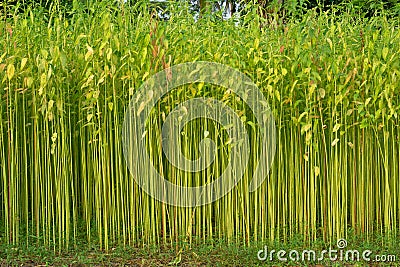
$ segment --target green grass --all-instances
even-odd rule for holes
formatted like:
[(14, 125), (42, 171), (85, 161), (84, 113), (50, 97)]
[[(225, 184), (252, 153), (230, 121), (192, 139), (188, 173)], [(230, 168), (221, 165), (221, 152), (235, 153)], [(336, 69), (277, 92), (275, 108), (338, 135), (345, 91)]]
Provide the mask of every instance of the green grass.
[[(23, 247), (34, 236), (39, 237), (36, 244), (58, 252), (79, 247), (82, 239), (84, 249), (94, 246), (110, 252), (115, 243), (120, 247), (146, 247), (152, 245), (171, 247), (179, 251), (186, 243), (199, 246), (221, 242), (248, 245), (278, 241), (286, 244), (296, 236), (302, 236), (302, 244), (309, 245), (318, 240), (333, 242), (351, 234), (363, 236), (368, 243), (370, 236), (381, 235), (394, 241), (399, 235), (400, 187), (399, 66), (400, 33), (398, 17), (390, 20), (383, 16), (366, 19), (347, 13), (336, 15), (311, 11), (297, 21), (291, 21), (277, 28), (261, 27), (255, 11), (250, 10), (243, 19), (243, 25), (236, 26), (234, 20), (220, 21), (212, 17), (195, 22), (185, 9), (173, 10), (170, 22), (155, 22), (141, 3), (118, 12), (100, 1), (89, 14), (79, 10), (69, 19), (55, 11), (45, 18), (36, 10), (0, 21), (0, 168), (0, 221), (3, 227), (1, 245)], [(153, 199), (141, 190), (130, 175), (123, 156), (121, 138), (122, 123), (130, 98), (147, 78), (170, 65), (201, 60), (226, 64), (246, 74), (256, 83), (267, 99), (275, 117), (277, 129), (277, 154), (267, 179), (256, 192), (249, 192), (249, 184), (259, 159), (256, 153), (252, 153), (243, 179), (223, 198), (211, 204), (195, 208), (183, 208), (170, 206)], [(257, 122), (247, 105), (224, 88), (208, 85), (193, 84), (179, 87), (159, 102), (150, 117), (146, 139), (152, 162), (165, 178), (175, 183), (194, 186), (208, 183), (225, 169), (230, 143), (218, 147), (217, 160), (211, 168), (195, 174), (181, 172), (169, 164), (162, 155), (159, 138), (164, 117), (181, 102), (196, 97), (213, 97), (227, 103), (246, 123), (252, 152), (260, 150)], [(221, 126), (205, 120), (198, 120), (188, 125), (182, 147), (183, 153), (194, 159), (199, 157), (198, 145), (206, 129), (213, 140), (225, 141), (226, 135)]]
[[(175, 266), (174, 261), (180, 266), (311, 266), (344, 266), (365, 266), (366, 262), (331, 262), (327, 259), (321, 262), (296, 262), (292, 261), (284, 262), (280, 261), (275, 257), (273, 261), (261, 261), (257, 259), (257, 252), (267, 244), (270, 252), (273, 248), (277, 251), (282, 249), (287, 251), (294, 250), (314, 249), (316, 251), (321, 251), (330, 245), (322, 240), (317, 240), (310, 246), (304, 244), (301, 234), (284, 243), (277, 241), (270, 243), (255, 242), (248, 246), (243, 246), (239, 244), (227, 244), (224, 240), (192, 246), (188, 245), (178, 250), (170, 246), (147, 245), (143, 247), (123, 247), (117, 244), (110, 244), (110, 251), (99, 250), (99, 243), (90, 245), (84, 240), (79, 240), (76, 248), (55, 252), (43, 246), (38, 246), (33, 242), (28, 245), (21, 246), (9, 245), (3, 243), (0, 247), (0, 265), (15, 266), (36, 266), (40, 265), (49, 266), (120, 266), (124, 265), (135, 266)], [(399, 240), (388, 240), (378, 236), (369, 236), (370, 241), (365, 243), (365, 237), (350, 234), (348, 241), (351, 249), (365, 250), (370, 249), (375, 254), (382, 254), (400, 255)], [(398, 262), (382, 264), (372, 262), (369, 266), (397, 266)], [(388, 245), (382, 246), (383, 242)]]

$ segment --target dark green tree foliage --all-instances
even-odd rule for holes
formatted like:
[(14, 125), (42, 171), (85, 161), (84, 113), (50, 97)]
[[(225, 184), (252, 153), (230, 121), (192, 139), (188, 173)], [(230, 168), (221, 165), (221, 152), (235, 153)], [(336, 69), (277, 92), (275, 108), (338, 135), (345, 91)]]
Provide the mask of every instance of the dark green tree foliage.
[(399, 16), (400, 14), (400, 1), (396, 0), (383, 0), (379, 1), (375, 0), (352, 0), (354, 1), (349, 1), (349, 5), (360, 13), (365, 15), (367, 17), (371, 17), (383, 12), (384, 11), (389, 14), (393, 16)]

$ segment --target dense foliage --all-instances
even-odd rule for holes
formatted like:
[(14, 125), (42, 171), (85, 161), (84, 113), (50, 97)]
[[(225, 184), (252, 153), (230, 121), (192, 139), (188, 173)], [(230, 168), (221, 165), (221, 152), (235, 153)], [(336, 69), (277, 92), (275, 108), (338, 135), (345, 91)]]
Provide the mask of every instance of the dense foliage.
[[(46, 18), (37, 10), (14, 15), (0, 22), (0, 119), (0, 222), (6, 230), (0, 234), (2, 238), (14, 243), (31, 242), (33, 237), (47, 245), (63, 248), (76, 241), (79, 225), (84, 224), (88, 241), (97, 240), (106, 250), (111, 242), (135, 245), (152, 243), (203, 242), (216, 239), (246, 244), (258, 240), (286, 240), (296, 234), (303, 234), (305, 243), (320, 237), (328, 241), (345, 235), (350, 229), (358, 234), (376, 232), (397, 236), (400, 223), (400, 94), (399, 19), (388, 20), (384, 14), (366, 19), (347, 12), (336, 15), (311, 10), (299, 19), (288, 20), (285, 25), (271, 27), (259, 18), (257, 9), (249, 8), (238, 23), (236, 19), (218, 20), (209, 15), (195, 21), (188, 8), (171, 6), (169, 21), (156, 21), (143, 4), (127, 5), (116, 10), (103, 3), (95, 3), (89, 13), (78, 8), (67, 20), (62, 13), (53, 10)], [(259, 149), (257, 123), (247, 107), (227, 89), (214, 86), (193, 84), (178, 88), (162, 101), (154, 112), (147, 131), (148, 147), (154, 163), (166, 178), (178, 184), (200, 185), (208, 182), (222, 171), (226, 163), (225, 151), (230, 145), (221, 141), (217, 154), (217, 165), (198, 174), (183, 174), (171, 167), (162, 155), (159, 139), (164, 116), (182, 101), (199, 96), (214, 97), (226, 102), (240, 115), (247, 126), (253, 152), (245, 177), (234, 190), (217, 202), (197, 208), (172, 207), (156, 201), (143, 192), (129, 175), (122, 153), (121, 140), (121, 124), (131, 96), (149, 76), (169, 66), (197, 60), (223, 63), (239, 70), (251, 77), (267, 97), (276, 120), (278, 135), (277, 152), (272, 170), (260, 189), (252, 194), (248, 189)], [(188, 125), (182, 149), (192, 158), (199, 157), (198, 144), (207, 130), (213, 140), (224, 140), (223, 129), (208, 120), (198, 120)]]

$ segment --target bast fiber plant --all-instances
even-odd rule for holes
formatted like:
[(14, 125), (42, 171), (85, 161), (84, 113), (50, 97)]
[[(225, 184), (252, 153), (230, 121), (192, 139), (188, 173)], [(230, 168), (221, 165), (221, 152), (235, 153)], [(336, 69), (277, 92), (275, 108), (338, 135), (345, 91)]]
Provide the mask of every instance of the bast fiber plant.
[[(316, 240), (333, 241), (348, 234), (349, 229), (360, 235), (377, 233), (398, 237), (400, 209), (400, 130), (399, 126), (400, 98), (400, 65), (398, 20), (388, 20), (384, 15), (367, 19), (356, 18), (347, 13), (335, 15), (310, 11), (300, 21), (290, 20), (280, 29), (260, 28), (260, 22), (247, 14), (243, 25), (234, 19), (218, 20), (208, 16), (195, 21), (186, 8), (172, 6), (169, 21), (157, 21), (142, 2), (122, 6), (124, 10), (112, 8), (105, 2), (97, 2), (88, 10), (78, 9), (67, 18), (54, 8), (45, 19), (35, 8), (0, 21), (0, 206), (1, 240), (14, 244), (36, 242), (56, 250), (77, 245), (78, 239), (82, 238), (107, 250), (114, 244), (141, 246), (149, 244), (196, 244), (221, 241), (247, 245), (253, 242), (286, 241), (300, 233), (306, 245)], [(209, 183), (223, 172), (228, 163), (228, 154), (232, 146), (227, 137), (227, 129), (208, 119), (194, 119), (183, 128), (179, 149), (189, 160), (200, 158), (200, 141), (207, 137), (216, 142), (215, 159), (210, 167), (200, 172), (185, 172), (174, 167), (163, 154), (161, 138), (165, 117), (182, 102), (197, 97), (211, 97), (222, 101), (234, 110), (246, 126), (252, 153), (243, 178), (230, 192), (216, 202), (194, 208), (172, 206), (152, 198), (135, 183), (124, 160), (121, 134), (124, 117), (132, 97), (141, 84), (154, 74), (173, 65), (200, 60), (221, 63), (241, 71), (251, 78), (268, 100), (276, 124), (277, 144), (274, 162), (261, 187), (255, 193), (248, 190), (258, 161), (260, 148), (258, 123), (248, 106), (228, 89), (208, 84), (189, 84), (176, 88), (158, 102), (152, 111), (146, 127), (146, 147), (152, 163), (165, 179), (182, 186), (197, 186)]]

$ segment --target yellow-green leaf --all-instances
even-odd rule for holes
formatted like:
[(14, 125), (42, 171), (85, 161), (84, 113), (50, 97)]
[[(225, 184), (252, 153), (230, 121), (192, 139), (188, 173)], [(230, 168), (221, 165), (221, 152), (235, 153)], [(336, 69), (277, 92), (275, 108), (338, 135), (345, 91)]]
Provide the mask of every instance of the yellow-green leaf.
[(149, 72), (147, 72), (143, 75), (142, 80), (143, 82), (149, 74)]
[(40, 81), (39, 95), (42, 95), (43, 94), (43, 90), (47, 83), (47, 76), (44, 72), (41, 76)]
[(33, 83), (33, 78), (31, 77), (27, 77), (26, 80), (26, 85), (29, 89), (32, 85)]
[(384, 47), (382, 50), (382, 56), (385, 61), (386, 59), (389, 51), (388, 47)]
[(48, 110), (51, 110), (52, 109), (54, 104), (54, 100), (50, 100), (48, 103)]
[(277, 90), (275, 90), (275, 97), (276, 97), (279, 102), (281, 98), (280, 97), (280, 92)]
[(332, 40), (329, 38), (327, 38), (327, 41), (329, 45), (331, 50), (332, 50), (333, 46)]
[(254, 48), (257, 49), (258, 49), (259, 45), (259, 41), (261, 41), (257, 38), (256, 37), (254, 44)]
[(333, 133), (334, 132), (338, 131), (341, 125), (340, 124), (336, 124), (333, 129)]
[(13, 64), (9, 64), (7, 67), (7, 76), (10, 81), (13, 77), (15, 72), (15, 68)]
[(89, 57), (93, 55), (94, 51), (92, 47), (90, 47), (87, 43), (86, 47), (87, 45), (87, 53), (85, 55), (85, 60), (86, 62), (89, 58)]
[(307, 124), (303, 126), (302, 126), (301, 131), (302, 135), (305, 131), (306, 132), (311, 129), (312, 125), (313, 124), (309, 123)]
[(320, 173), (320, 168), (318, 166), (314, 166), (314, 168), (315, 176), (318, 177)]
[(204, 85), (204, 82), (200, 82), (198, 85), (198, 89), (200, 92), (203, 87)]
[(28, 58), (23, 58), (21, 61), (20, 71), (21, 69), (22, 71), (25, 66), (28, 60)]
[(337, 138), (332, 142), (331, 146), (334, 147), (339, 141), (339, 139)]
[(90, 122), (93, 117), (93, 114), (88, 114), (87, 117), (87, 121)]
[(113, 108), (113, 103), (111, 102), (108, 103), (108, 107), (112, 112)]

